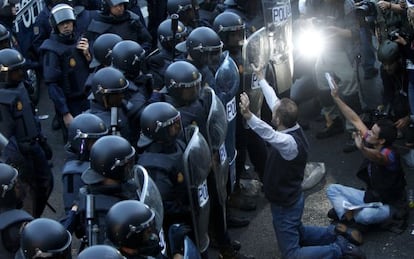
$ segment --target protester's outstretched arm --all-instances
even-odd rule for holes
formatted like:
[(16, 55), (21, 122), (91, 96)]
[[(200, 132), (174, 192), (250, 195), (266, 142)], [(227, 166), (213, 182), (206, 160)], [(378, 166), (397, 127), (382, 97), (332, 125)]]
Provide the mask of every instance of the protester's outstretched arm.
[(339, 96), (338, 91), (338, 87), (336, 86), (335, 88), (331, 89), (331, 94), (333, 98), (338, 107), (347, 120), (351, 122), (354, 126), (361, 134), (365, 134), (366, 133), (368, 129), (359, 116), (344, 102), (342, 100)]
[(251, 66), (257, 77), (259, 85), (265, 98), (267, 104), (270, 110), (273, 111), (280, 104), (280, 100), (277, 96), (274, 90), (268, 83), (264, 77), (264, 72), (262, 67), (258, 67), (253, 64), (251, 64)]

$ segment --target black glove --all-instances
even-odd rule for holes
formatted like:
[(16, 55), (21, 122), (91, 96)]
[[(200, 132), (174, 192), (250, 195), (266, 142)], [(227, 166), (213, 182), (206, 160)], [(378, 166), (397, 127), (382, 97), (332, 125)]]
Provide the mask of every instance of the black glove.
[(176, 254), (183, 254), (184, 244), (184, 239), (186, 235), (191, 232), (191, 230), (190, 226), (182, 224), (174, 224), (170, 226), (168, 235), (170, 246), (171, 254), (172, 256)]

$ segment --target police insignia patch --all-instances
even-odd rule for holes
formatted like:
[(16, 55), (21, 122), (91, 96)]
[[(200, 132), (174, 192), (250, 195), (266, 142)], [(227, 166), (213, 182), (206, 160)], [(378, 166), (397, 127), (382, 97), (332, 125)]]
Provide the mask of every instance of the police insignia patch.
[(34, 26), (33, 29), (33, 31), (34, 35), (38, 35), (39, 33), (39, 27), (38, 26)]
[(74, 58), (70, 58), (69, 63), (70, 67), (75, 67), (76, 65), (76, 60)]
[(178, 183), (182, 183), (184, 181), (184, 177), (182, 173), (180, 171), (177, 175), (177, 181)]
[(16, 108), (18, 111), (22, 111), (23, 107), (23, 105), (21, 101), (18, 101), (16, 104)]

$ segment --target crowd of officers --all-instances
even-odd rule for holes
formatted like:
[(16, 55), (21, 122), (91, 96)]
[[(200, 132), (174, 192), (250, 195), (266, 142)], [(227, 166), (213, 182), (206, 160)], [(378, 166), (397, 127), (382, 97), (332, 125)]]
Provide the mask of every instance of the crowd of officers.
[[(251, 75), (244, 74), (242, 48), (245, 38), (264, 26), (261, 1), (212, 1), (170, 0), (148, 1), (149, 19), (147, 25), (136, 1), (120, 0), (86, 1), (48, 1), (36, 20), (30, 55), (20, 50), (13, 28), (16, 0), (0, 0), (0, 140), (1, 154), (0, 173), (1, 194), (0, 201), (0, 258), (19, 258), (71, 258), (72, 233), (82, 241), (77, 258), (97, 258), (105, 255), (111, 258), (179, 257), (189, 252), (188, 237), (195, 242), (200, 258), (208, 258), (208, 246), (218, 248), (221, 258), (253, 258), (239, 252), (240, 244), (229, 236), (228, 227), (245, 227), (250, 221), (230, 214), (229, 207), (254, 211), (256, 203), (241, 193), (240, 178), (244, 172), (247, 153), (261, 181), (265, 170), (266, 144), (247, 124), (245, 120), (237, 111), (240, 93), (251, 88), (243, 84), (253, 80)], [(367, 48), (356, 54), (355, 39), (363, 39), (365, 24), (351, 19), (355, 13), (355, 4), (345, 0), (333, 4), (327, 1), (292, 2), (294, 19), (300, 14), (311, 16), (318, 11), (326, 11), (322, 17), (341, 14), (336, 21), (340, 26), (327, 26), (340, 40), (331, 42), (326, 55), (319, 57), (309, 70), (312, 74), (294, 72), (296, 79), (291, 92), (291, 99), (300, 105), (301, 79), (305, 79), (305, 86), (318, 85), (318, 99), (326, 120), (326, 127), (316, 135), (320, 139), (334, 136), (344, 131), (342, 111), (337, 91), (332, 97), (323, 73), (329, 66), (335, 77), (339, 93), (352, 108), (352, 102), (362, 103), (358, 74), (353, 64), (362, 61), (366, 81), (379, 73), (368, 58), (371, 50)], [(53, 188), (53, 176), (50, 166), (53, 153), (42, 131), (27, 89), (26, 68), (34, 68), (40, 73), (55, 111), (54, 128), (61, 131), (67, 158), (61, 172), (63, 187), (62, 195), (66, 216), (59, 222), (41, 217)], [(378, 55), (384, 87), (384, 104), (389, 104), (397, 129), (409, 128), (411, 100), (404, 94), (411, 84), (410, 65), (404, 70), (405, 53), (410, 58), (409, 39), (399, 32), (390, 41), (380, 37)], [(144, 166), (156, 185), (162, 200), (163, 220), (160, 226), (155, 208), (143, 203), (138, 191), (141, 187), (131, 177), (137, 173), (137, 165)], [(385, 13), (403, 6), (379, 0), (377, 6)], [(361, 21), (370, 16), (363, 2), (358, 9)], [(393, 28), (385, 17), (379, 16), (377, 25)], [(191, 177), (191, 173), (206, 177)], [(320, 3), (328, 8), (318, 9)], [(331, 211), (337, 216), (343, 212)]]

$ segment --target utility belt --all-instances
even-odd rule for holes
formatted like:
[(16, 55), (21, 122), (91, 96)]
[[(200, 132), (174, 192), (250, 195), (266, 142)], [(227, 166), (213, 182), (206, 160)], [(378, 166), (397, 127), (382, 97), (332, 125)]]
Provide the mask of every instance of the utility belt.
[(43, 139), (43, 137), (38, 136), (33, 138), (27, 138), (19, 139), (16, 141), (20, 144), (28, 144), (33, 145), (37, 143), (40, 143)]

